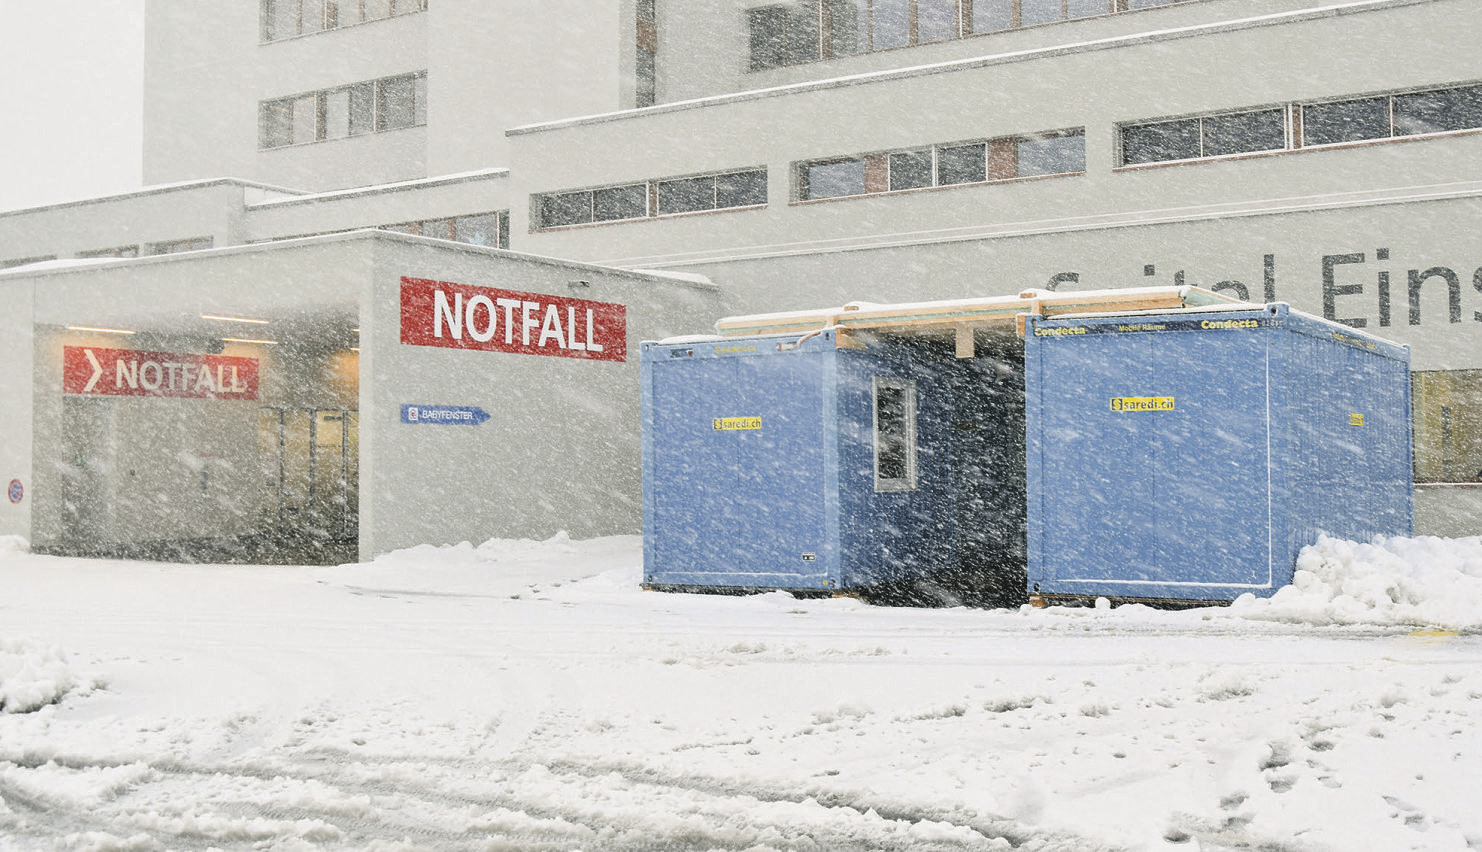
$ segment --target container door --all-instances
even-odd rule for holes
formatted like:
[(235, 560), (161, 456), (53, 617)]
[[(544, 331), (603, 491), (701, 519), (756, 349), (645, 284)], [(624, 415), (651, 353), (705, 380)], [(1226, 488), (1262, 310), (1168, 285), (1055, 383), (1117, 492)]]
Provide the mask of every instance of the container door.
[(821, 354), (800, 353), (786, 356), (694, 357), (677, 358), (653, 366), (650, 419), (651, 465), (647, 473), (650, 514), (645, 520), (652, 555), (646, 567), (647, 583), (731, 587), (826, 588), (835, 545), (825, 533), (827, 462)]
[(1228, 597), (1271, 585), (1271, 497), (1267, 338), (1255, 332), (1223, 331), (1186, 333), (1096, 334), (1044, 344), (1042, 445), (1045, 566), (1057, 580), (1077, 582), (1076, 592), (1138, 597), (1206, 597), (1211, 586), (1229, 589)]

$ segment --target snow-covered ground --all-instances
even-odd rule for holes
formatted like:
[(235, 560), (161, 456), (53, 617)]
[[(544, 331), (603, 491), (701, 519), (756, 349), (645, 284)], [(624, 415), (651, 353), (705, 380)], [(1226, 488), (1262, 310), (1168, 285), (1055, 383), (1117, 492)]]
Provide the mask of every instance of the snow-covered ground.
[(639, 539), (556, 540), (405, 550), (368, 564), (321, 568), (163, 565), (33, 556), (14, 540), (0, 543), (0, 849), (689, 850), (1227, 849), (1312, 850), (1482, 849), (1482, 540), (1392, 540), (1380, 546), (1328, 541), (1304, 555), (1298, 583), (1269, 601), (1244, 600), (1229, 608), (1164, 613), (1140, 607), (1000, 610), (883, 608), (848, 599), (675, 595), (640, 591)]

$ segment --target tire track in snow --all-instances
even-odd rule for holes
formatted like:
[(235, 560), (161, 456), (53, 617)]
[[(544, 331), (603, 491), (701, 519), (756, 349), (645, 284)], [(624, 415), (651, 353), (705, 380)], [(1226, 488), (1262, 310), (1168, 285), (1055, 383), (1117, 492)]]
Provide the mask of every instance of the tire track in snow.
[[(496, 848), (501, 843), (523, 850), (593, 848), (621, 852), (700, 848), (722, 850), (768, 848), (786, 852), (848, 848), (862, 852), (1085, 849), (1084, 841), (1039, 836), (1008, 821), (933, 809), (914, 811), (822, 790), (765, 789), (697, 775), (666, 775), (639, 766), (388, 757), (367, 758), (322, 750), (212, 766), (162, 760), (104, 801), (24, 793), (11, 784), (0, 786), (0, 793), (16, 816), (10, 837), (18, 849), (54, 849), (67, 835), (133, 845), (113, 848), (244, 849), (291, 841), (310, 848), (362, 848), (376, 841), (408, 843), (414, 849), (463, 850)], [(133, 764), (75, 761), (32, 765), (31, 771), (88, 773)]]

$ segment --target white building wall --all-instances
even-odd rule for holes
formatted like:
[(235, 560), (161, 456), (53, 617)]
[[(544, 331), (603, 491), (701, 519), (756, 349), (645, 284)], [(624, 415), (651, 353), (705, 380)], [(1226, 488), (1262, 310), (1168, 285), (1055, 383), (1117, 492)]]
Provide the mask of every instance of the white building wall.
[(428, 69), (426, 13), (409, 14), (330, 31), (262, 43), (258, 3), (235, 3), (206, 11), (187, 0), (151, 0), (146, 9), (144, 179), (146, 185), (225, 175), (317, 190), (390, 182), (426, 176), (426, 126), (259, 151), (259, 104), (263, 101)]
[(143, 182), (148, 185), (226, 176), (249, 178), (256, 173), (257, 100), (267, 95), (258, 84), (256, 66), (259, 32), (257, 3), (213, 4), (208, 8), (189, 0), (146, 0), (143, 135)]
[(997, 32), (975, 34), (961, 38), (836, 57), (782, 67), (751, 70), (748, 10), (788, 4), (783, 0), (657, 0), (659, 24), (658, 103), (667, 103), (853, 75), (966, 59), (985, 55), (1015, 53), (1066, 44), (1084, 43), (1149, 31), (1170, 30), (1331, 5), (1323, 0), (1203, 0)]
[[(188, 0), (149, 0), (146, 29), (144, 182), (161, 183), (226, 175), (320, 191), (395, 182), (508, 165), (507, 127), (614, 110), (623, 106), (618, 5), (565, 0), (535, 4), (473, 0), (436, 0), (427, 11), (262, 43), (257, 2), (206, 10)], [(428, 74), (426, 125), (259, 151), (258, 112), (260, 102), (423, 70)]]
[(428, 13), (429, 99), (427, 174), (436, 175), (512, 165), (504, 131), (512, 127), (573, 116), (610, 112), (625, 105), (621, 99), (619, 4), (572, 0), (546, 0), (535, 4), (502, 0), (435, 0)]
[(113, 197), (0, 213), (0, 264), (8, 260), (44, 256), (68, 258), (84, 252), (137, 246), (141, 255), (148, 253), (150, 244), (206, 237), (217, 247), (239, 243), (244, 233), (243, 210), (245, 198), (267, 195), (268, 189), (235, 181), (211, 180), (176, 186), (157, 187)]
[[(470, 252), (467, 257), (414, 244), (385, 242), (379, 247), (374, 287), (362, 314), (362, 449), (361, 557), (423, 543), (479, 542), (491, 537), (546, 537), (564, 529), (576, 538), (639, 531), (641, 472), (638, 346), (641, 340), (667, 337), (709, 322), (720, 308), (715, 287), (506, 253), (494, 262)], [(624, 363), (402, 344), (399, 292), (403, 275), (517, 292), (569, 297), (626, 305), (628, 347)], [(493, 417), (479, 426), (410, 424), (401, 421), (401, 405), (478, 406)]]
[(390, 185), (268, 199), (247, 206), (245, 236), (248, 242), (278, 239), (462, 215), (509, 210), (508, 170), (486, 170), (470, 174), (419, 180)]
[[(31, 413), (33, 403), (32, 374), (33, 368), (32, 333), (34, 286), (30, 281), (0, 280), (0, 363), (6, 366), (0, 377), (0, 398), (5, 401), (0, 407), (0, 488), (5, 490), (5, 496), (0, 498), (0, 535), (15, 535), (30, 539), (32, 508), (35, 498), (35, 479), (33, 471), (33, 424)], [(15, 500), (10, 490), (13, 479), (21, 484), (21, 498)]]
[[(1150, 33), (1112, 43), (1050, 50), (732, 96), (514, 131), (513, 232), (528, 232), (530, 207), (518, 199), (546, 192), (765, 165), (771, 182), (767, 209), (531, 232), (520, 244), (530, 251), (597, 262), (648, 264), (670, 255), (757, 246), (806, 248), (831, 241), (1090, 216), (1120, 216), (1206, 205), (1446, 183), (1472, 177), (1482, 159), (1482, 136), (1474, 134), (1135, 169), (1115, 169), (1118, 123), (1482, 79), (1482, 58), (1468, 47), (1482, 37), (1482, 16), (1458, 0), (1423, 3), (1350, 4), (1343, 15), (1325, 12), (1176, 32)], [(886, 195), (794, 204), (794, 164), (804, 160), (1077, 127), (1086, 128), (1086, 174)], [(1427, 55), (1448, 57), (1444, 64), (1416, 60)]]

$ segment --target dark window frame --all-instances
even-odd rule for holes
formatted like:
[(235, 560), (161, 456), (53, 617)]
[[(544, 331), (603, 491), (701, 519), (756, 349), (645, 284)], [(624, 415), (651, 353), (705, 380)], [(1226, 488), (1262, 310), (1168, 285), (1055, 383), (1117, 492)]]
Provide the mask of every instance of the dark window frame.
[(917, 384), (915, 380), (891, 375), (875, 375), (872, 379), (871, 398), (872, 420), (872, 449), (874, 490), (878, 493), (916, 491), (919, 487), (918, 454), (919, 433)]

